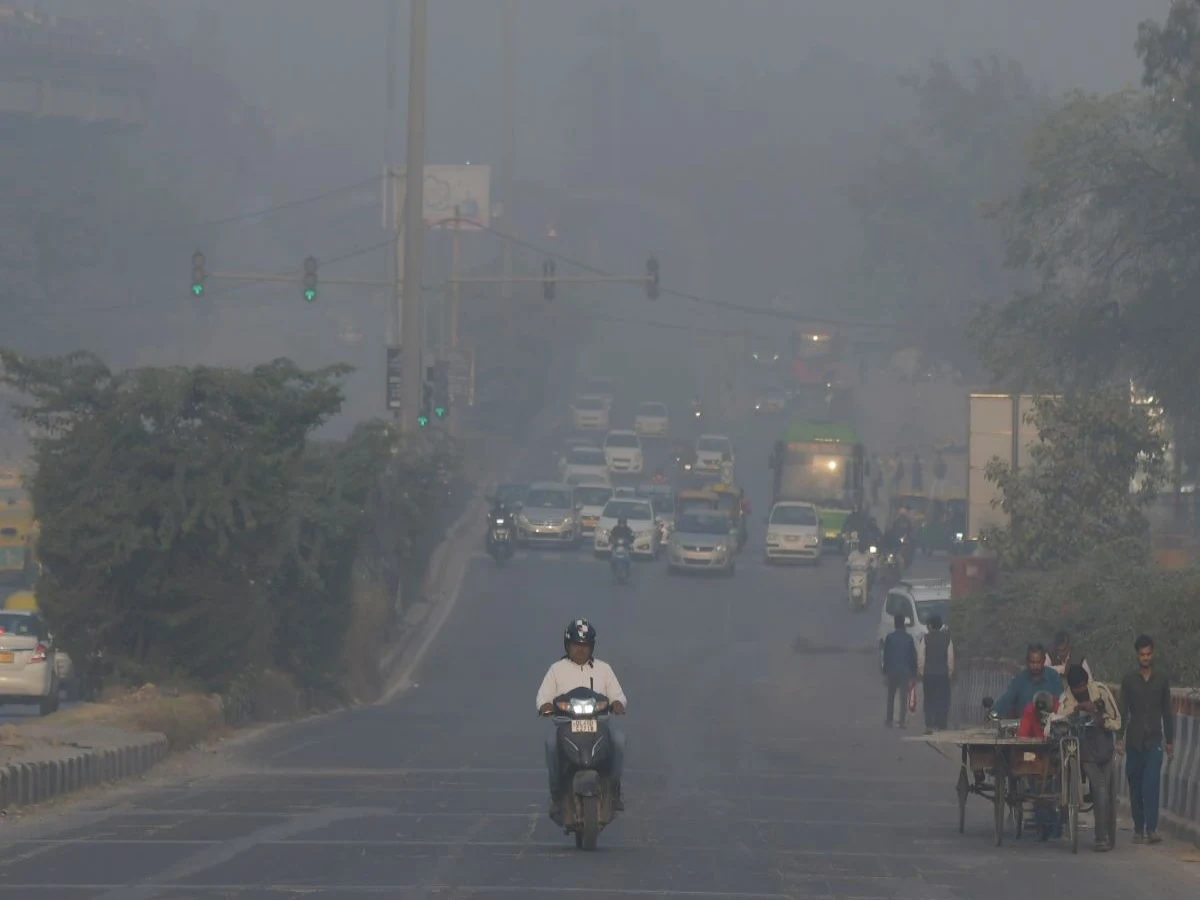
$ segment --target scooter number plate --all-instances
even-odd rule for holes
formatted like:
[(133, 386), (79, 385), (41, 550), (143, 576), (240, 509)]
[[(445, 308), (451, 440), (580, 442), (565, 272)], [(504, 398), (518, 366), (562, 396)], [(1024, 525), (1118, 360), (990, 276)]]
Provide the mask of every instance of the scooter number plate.
[(597, 730), (597, 721), (593, 719), (580, 719), (578, 720), (573, 720), (571, 724), (571, 729), (572, 733), (595, 733)]

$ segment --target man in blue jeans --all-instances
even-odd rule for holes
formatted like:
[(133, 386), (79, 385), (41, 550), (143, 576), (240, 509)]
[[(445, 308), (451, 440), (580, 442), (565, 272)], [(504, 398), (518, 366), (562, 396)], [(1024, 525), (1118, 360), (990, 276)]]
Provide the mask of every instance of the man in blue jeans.
[(1123, 739), (1117, 743), (1117, 752), (1126, 754), (1126, 774), (1130, 791), (1130, 804), (1135, 833), (1132, 843), (1159, 843), (1162, 839), (1157, 830), (1161, 789), (1161, 772), (1164, 754), (1169, 761), (1173, 757), (1174, 725), (1169, 681), (1166, 675), (1153, 669), (1154, 642), (1148, 635), (1140, 635), (1134, 645), (1138, 661), (1138, 669), (1126, 675), (1121, 684), (1119, 703), (1124, 732)]

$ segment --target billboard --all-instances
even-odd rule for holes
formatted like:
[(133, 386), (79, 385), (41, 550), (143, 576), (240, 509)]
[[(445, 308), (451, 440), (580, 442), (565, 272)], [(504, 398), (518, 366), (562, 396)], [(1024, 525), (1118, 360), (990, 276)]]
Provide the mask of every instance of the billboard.
[[(450, 227), (457, 206), (461, 221), (460, 227), (465, 230), (476, 230), (490, 227), (490, 165), (426, 165), (424, 171), (423, 218), (429, 228)], [(392, 168), (392, 177), (384, 179), (385, 228), (395, 228), (403, 215), (405, 166)]]

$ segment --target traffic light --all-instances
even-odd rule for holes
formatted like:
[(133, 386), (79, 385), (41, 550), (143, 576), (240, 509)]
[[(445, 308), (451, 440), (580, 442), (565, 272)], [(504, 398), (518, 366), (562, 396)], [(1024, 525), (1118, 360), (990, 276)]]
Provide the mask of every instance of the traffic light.
[(647, 273), (647, 297), (651, 300), (656, 300), (659, 296), (659, 264), (657, 258), (651, 256), (647, 261), (646, 267)]
[(314, 302), (317, 296), (317, 286), (318, 280), (317, 271), (318, 267), (317, 260), (311, 255), (304, 260), (304, 274), (303, 278), (304, 296), (305, 300), (310, 303)]
[(449, 381), (449, 360), (441, 360), (434, 364), (432, 381), (433, 393), (433, 413), (437, 419), (444, 419), (448, 413), (450, 406)]
[(191, 290), (194, 296), (199, 297), (203, 295), (204, 291), (204, 282), (206, 278), (206, 274), (205, 267), (206, 259), (204, 254), (200, 252), (195, 252), (192, 258), (192, 279)]
[(543, 268), (543, 285), (544, 299), (548, 301), (554, 301), (556, 294), (556, 283), (555, 281), (556, 265), (553, 259), (548, 258), (544, 261)]
[(426, 371), (426, 378), (422, 383), (422, 398), (421, 405), (418, 417), (418, 424), (420, 428), (424, 428), (428, 426), (431, 418), (433, 407), (433, 387), (432, 383), (434, 368), (430, 365)]

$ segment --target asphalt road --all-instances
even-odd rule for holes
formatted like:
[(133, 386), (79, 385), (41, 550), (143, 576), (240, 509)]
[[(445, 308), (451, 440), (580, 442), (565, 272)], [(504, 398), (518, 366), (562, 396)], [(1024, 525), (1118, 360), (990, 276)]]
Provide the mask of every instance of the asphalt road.
[[(585, 551), (524, 553), (502, 571), (483, 558), (472, 561), (457, 604), (408, 689), (389, 705), (351, 711), (275, 731), (220, 777), (181, 778), (60, 813), (0, 824), (0, 896), (143, 900), (304, 897), (499, 898), (873, 898), (1006, 900), (1030, 891), (1096, 900), (1200, 896), (1200, 875), (1180, 861), (1180, 844), (1133, 848), (1124, 830), (1116, 853), (1072, 857), (1063, 845), (1008, 842), (998, 850), (991, 840), (990, 806), (971, 806), (965, 836), (957, 834), (953, 763), (883, 727), (883, 694), (872, 654), (880, 605), (852, 614), (841, 599), (841, 565), (833, 558), (817, 569), (766, 568), (760, 561), (770, 426), (749, 426), (741, 440), (742, 476), (755, 500), (755, 529), (733, 580), (668, 576), (662, 563), (640, 563), (629, 586), (614, 587), (605, 566)], [(599, 630), (598, 655), (614, 665), (629, 694), (627, 812), (602, 834), (598, 853), (582, 853), (546, 818), (546, 777), (540, 760), (544, 724), (534, 716), (534, 692), (547, 666), (559, 655), (564, 624), (582, 614)]]

